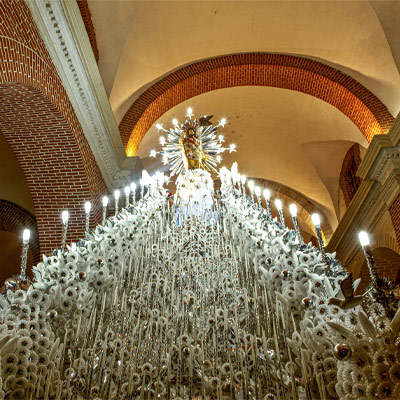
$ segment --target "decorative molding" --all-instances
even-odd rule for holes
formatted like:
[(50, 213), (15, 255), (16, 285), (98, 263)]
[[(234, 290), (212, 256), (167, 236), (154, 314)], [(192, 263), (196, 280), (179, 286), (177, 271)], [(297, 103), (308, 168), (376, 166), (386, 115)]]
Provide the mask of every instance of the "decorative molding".
[(346, 263), (353, 259), (359, 248), (357, 234), (360, 229), (365, 229), (372, 232), (379, 222), (385, 212), (389, 209), (400, 193), (400, 148), (399, 144), (400, 132), (400, 113), (388, 134), (374, 137), (356, 174), (364, 179), (339, 224), (328, 246), (328, 251), (336, 251), (340, 259)]
[(370, 181), (363, 181), (356, 193), (334, 233), (327, 247), (327, 251), (331, 252), (336, 251), (340, 260), (345, 263), (347, 259), (345, 256), (345, 248), (354, 240), (350, 239), (349, 232), (354, 224), (354, 220), (359, 212), (361, 206), (366, 200), (371, 193), (374, 183)]
[(383, 147), (378, 154), (374, 162), (371, 166), (365, 179), (377, 181), (384, 182), (393, 169), (400, 167), (400, 147)]
[(384, 149), (388, 153), (387, 158), (394, 158), (388, 154), (398, 152), (400, 139), (400, 113), (395, 120), (387, 135), (375, 135), (372, 140), (357, 172), (357, 175), (363, 179), (372, 179), (376, 180), (381, 172), (377, 171), (377, 168), (385, 169), (385, 165), (380, 165), (382, 160), (377, 161), (380, 154)]
[(123, 186), (132, 179), (132, 175), (141, 169), (140, 157), (127, 157), (121, 141), (118, 128), (107, 97), (81, 15), (76, 1), (60, 0), (30, 0), (26, 2), (29, 8), (66, 91), (106, 183), (109, 189)]

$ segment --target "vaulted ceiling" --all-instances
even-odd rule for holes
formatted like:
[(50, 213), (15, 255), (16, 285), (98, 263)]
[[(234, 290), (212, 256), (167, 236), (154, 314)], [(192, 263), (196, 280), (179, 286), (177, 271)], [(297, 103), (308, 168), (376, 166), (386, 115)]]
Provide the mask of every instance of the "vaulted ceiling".
[[(128, 155), (139, 154), (145, 167), (156, 169), (158, 161), (148, 157), (150, 149), (157, 147), (159, 135), (155, 127), (156, 121), (168, 126), (173, 118), (183, 119), (187, 107), (191, 106), (195, 112), (229, 118), (224, 131), (226, 139), (237, 144), (238, 152), (223, 158), (226, 165), (237, 159), (240, 171), (251, 177), (272, 181), (299, 192), (319, 209), (334, 230), (341, 216), (339, 189), (339, 176), (344, 155), (354, 142), (366, 148), (373, 133), (385, 133), (400, 109), (400, 27), (400, 1), (189, 1), (122, 1), (88, 0), (96, 35), (99, 54), (99, 70)], [(261, 71), (260, 62), (244, 62), (237, 68), (216, 63), (215, 59), (251, 53), (277, 56)], [(251, 79), (241, 79), (241, 74), (251, 74)], [(276, 71), (276, 65), (285, 66)]]

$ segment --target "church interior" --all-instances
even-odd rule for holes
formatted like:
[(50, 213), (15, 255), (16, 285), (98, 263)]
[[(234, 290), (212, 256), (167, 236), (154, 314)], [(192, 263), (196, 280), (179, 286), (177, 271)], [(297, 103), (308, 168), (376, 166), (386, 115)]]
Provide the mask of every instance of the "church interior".
[[(320, 399), (400, 398), (400, 315), (397, 311), (400, 294), (400, 0), (293, 0), (160, 1), (112, 0), (0, 0), (0, 399)], [(144, 298), (143, 281), (150, 281), (156, 265), (165, 269), (164, 299)], [(27, 341), (31, 357), (16, 354), (30, 321), (49, 333)], [(243, 290), (244, 314), (229, 306), (231, 291), (222, 277)], [(180, 327), (164, 338), (160, 324), (149, 334), (154, 314)], [(219, 310), (222, 316), (221, 336), (202, 333)], [(106, 271), (106, 279), (96, 270), (99, 287), (91, 286), (93, 264)], [(58, 275), (71, 264), (75, 272), (64, 282)], [(44, 311), (30, 311), (36, 291)], [(157, 342), (160, 358), (148, 350), (146, 340)], [(173, 346), (179, 347), (178, 368), (173, 367)], [(366, 350), (384, 354), (362, 362)], [(116, 346), (122, 346), (128, 360), (118, 360)], [(251, 337), (239, 350), (240, 332)], [(236, 326), (235, 334), (230, 338), (228, 325)], [(180, 345), (189, 336), (193, 347)], [(230, 351), (219, 342), (235, 343)], [(329, 316), (317, 315), (326, 305)], [(179, 174), (170, 165), (179, 162)], [(203, 354), (200, 365), (195, 351)], [(367, 373), (358, 365), (369, 364)], [(102, 339), (102, 352), (95, 350)]]

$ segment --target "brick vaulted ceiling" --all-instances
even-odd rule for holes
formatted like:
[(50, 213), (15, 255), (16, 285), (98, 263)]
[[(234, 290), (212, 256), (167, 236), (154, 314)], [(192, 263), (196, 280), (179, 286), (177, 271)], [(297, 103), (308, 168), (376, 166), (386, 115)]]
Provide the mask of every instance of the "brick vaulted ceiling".
[[(225, 135), (237, 143), (239, 151), (235, 156), (240, 162), (239, 168), (245, 173), (256, 178), (277, 182), (301, 193), (323, 212), (334, 230), (342, 213), (339, 193), (339, 176), (344, 156), (354, 142), (366, 148), (373, 135), (387, 133), (400, 108), (399, 54), (395, 49), (400, 45), (395, 22), (400, 16), (400, 2), (362, 0), (356, 1), (218, 1), (156, 2), (88, 0), (99, 53), (99, 69), (128, 156), (139, 154), (144, 165), (151, 169), (158, 162), (148, 158), (149, 150), (157, 145), (159, 138), (154, 124), (159, 121), (168, 127), (172, 118), (183, 118), (184, 107), (191, 106), (197, 112), (229, 117)], [(228, 163), (236, 159), (230, 156), (224, 159)]]
[(334, 106), (347, 116), (360, 130), (369, 143), (375, 134), (387, 133), (394, 121), (393, 117), (382, 102), (356, 80), (322, 63), (303, 58), (277, 54), (247, 53), (228, 56), (218, 57), (195, 63), (173, 72), (150, 87), (134, 102), (124, 116), (119, 126), (122, 140), (129, 156), (135, 155), (142, 139), (149, 129), (165, 112), (184, 101), (209, 91), (238, 86), (267, 86), (298, 91), (318, 98)]
[[(23, 0), (9, 0), (0, 4), (0, 130), (3, 145), (2, 152), (4, 156), (4, 138), (23, 172), (17, 175), (13, 166), (9, 165), (8, 173), (19, 179), (19, 187), (28, 186), (31, 198), (26, 204), (31, 204), (35, 214), (26, 220), (23, 212), (14, 212), (21, 204), (11, 207), (3, 207), (2, 214), (4, 224), (2, 229), (11, 232), (15, 229), (19, 236), (21, 225), (37, 225), (37, 231), (33, 233), (32, 242), (36, 243), (36, 248), (40, 244), (40, 252), (48, 254), (59, 245), (61, 236), (60, 215), (63, 209), (70, 209), (70, 240), (77, 239), (83, 235), (81, 221), (84, 216), (82, 206), (86, 200), (91, 200), (94, 205), (93, 222), (100, 218), (100, 199), (106, 188), (103, 178), (65, 90), (32, 18), (29, 8)], [(15, 201), (21, 203), (25, 193), (13, 188)], [(1, 183), (10, 189), (10, 185), (2, 174)], [(2, 190), (2, 196), (12, 196), (6, 190)], [(24, 183), (20, 176), (26, 178)]]

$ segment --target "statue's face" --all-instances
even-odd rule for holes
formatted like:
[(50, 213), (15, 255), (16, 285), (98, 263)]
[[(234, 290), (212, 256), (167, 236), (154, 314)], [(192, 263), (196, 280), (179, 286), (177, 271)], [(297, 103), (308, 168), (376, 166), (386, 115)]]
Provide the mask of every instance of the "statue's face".
[(196, 133), (195, 132), (193, 128), (189, 128), (187, 131), (188, 136), (192, 136)]

